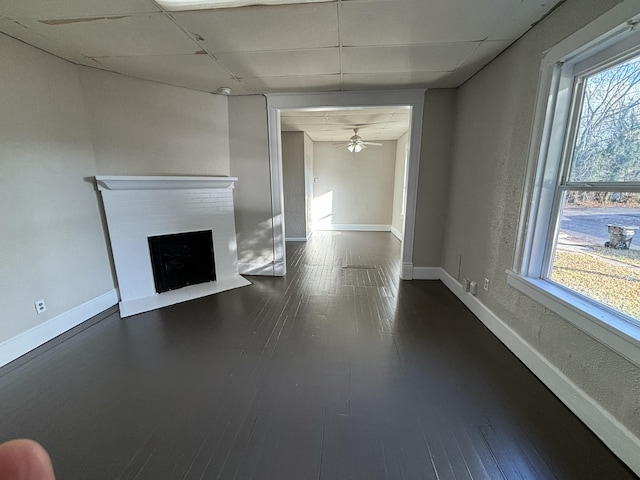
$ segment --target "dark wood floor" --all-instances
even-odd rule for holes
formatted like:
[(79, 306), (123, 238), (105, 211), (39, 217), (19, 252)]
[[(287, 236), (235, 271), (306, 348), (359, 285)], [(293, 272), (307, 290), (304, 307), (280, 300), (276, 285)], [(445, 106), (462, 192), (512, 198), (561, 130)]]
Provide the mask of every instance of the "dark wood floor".
[(252, 286), (121, 320), (114, 312), (45, 346), (37, 352), (0, 369), (0, 440), (16, 437), (34, 437), (50, 451), (59, 480), (138, 479), (253, 479), (265, 480), (346, 479), (624, 479), (637, 478), (514, 357), (478, 321), (439, 281), (398, 282), (400, 245), (389, 233), (316, 233), (308, 244), (289, 243), (287, 278), (252, 277)]

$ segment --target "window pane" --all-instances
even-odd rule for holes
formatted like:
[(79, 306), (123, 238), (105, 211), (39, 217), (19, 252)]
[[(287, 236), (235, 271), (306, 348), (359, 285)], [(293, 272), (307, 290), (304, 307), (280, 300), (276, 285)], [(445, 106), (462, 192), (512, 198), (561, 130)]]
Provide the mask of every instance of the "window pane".
[(640, 58), (637, 57), (588, 77), (585, 82), (578, 127), (569, 180), (575, 182), (591, 182), (640, 181)]
[(640, 194), (624, 192), (599, 192), (569, 191), (565, 193), (551, 267), (550, 279), (562, 285), (640, 320), (640, 235), (637, 230), (640, 225)]

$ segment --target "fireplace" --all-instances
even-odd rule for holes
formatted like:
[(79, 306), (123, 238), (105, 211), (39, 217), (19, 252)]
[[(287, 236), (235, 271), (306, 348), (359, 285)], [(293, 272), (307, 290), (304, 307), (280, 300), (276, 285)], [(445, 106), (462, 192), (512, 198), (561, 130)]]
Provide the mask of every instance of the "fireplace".
[(189, 286), (216, 280), (212, 233), (211, 231), (200, 231), (148, 237), (151, 260), (156, 292), (161, 293)]
[(226, 177), (148, 177), (103, 176), (95, 178), (103, 199), (120, 296), (120, 315), (124, 317), (252, 284), (238, 274), (237, 249), (233, 201), (233, 188), (236, 178)]

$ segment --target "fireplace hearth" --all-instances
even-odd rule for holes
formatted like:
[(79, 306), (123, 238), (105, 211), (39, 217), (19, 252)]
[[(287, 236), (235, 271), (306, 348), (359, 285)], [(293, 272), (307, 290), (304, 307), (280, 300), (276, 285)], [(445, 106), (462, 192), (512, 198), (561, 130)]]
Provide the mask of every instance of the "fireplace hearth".
[(238, 274), (237, 253), (233, 199), (233, 188), (236, 178), (228, 177), (147, 177), (104, 176), (95, 178), (104, 204), (120, 296), (120, 315), (124, 317), (252, 284)]

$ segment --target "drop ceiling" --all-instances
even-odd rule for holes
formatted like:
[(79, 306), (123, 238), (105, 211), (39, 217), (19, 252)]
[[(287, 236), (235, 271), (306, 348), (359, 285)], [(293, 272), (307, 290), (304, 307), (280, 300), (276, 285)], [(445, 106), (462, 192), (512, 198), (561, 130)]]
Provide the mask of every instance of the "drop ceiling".
[(366, 141), (396, 140), (409, 130), (410, 122), (410, 108), (397, 107), (399, 108), (371, 108), (335, 109), (319, 111), (285, 111), (281, 113), (281, 131), (305, 131), (313, 141), (346, 142), (354, 133), (353, 128), (359, 128), (358, 134)]
[(131, 76), (207, 92), (215, 92), (222, 87), (230, 87), (233, 94), (309, 91), (330, 91), (393, 88), (438, 88), (459, 86), (507, 47), (562, 0), (338, 0), (322, 3), (175, 12), (164, 11), (151, 0), (1, 0), (0, 5), (0, 32), (75, 63)]

